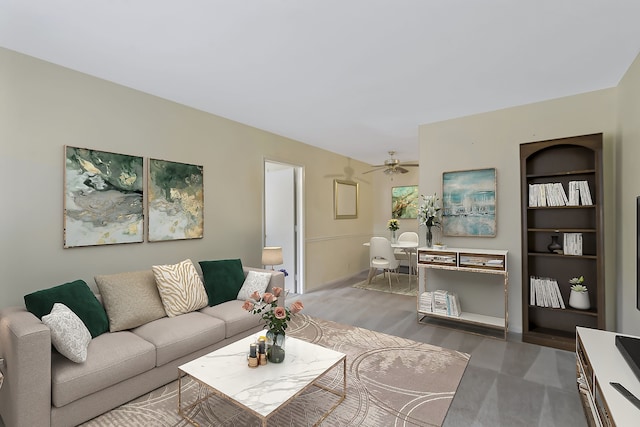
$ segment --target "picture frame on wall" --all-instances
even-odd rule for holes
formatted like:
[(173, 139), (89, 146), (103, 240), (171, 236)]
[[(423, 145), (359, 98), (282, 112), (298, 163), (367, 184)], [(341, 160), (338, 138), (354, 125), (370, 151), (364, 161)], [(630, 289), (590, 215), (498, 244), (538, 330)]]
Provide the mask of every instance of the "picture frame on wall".
[(358, 217), (358, 183), (350, 181), (338, 180), (334, 180), (334, 219), (354, 219)]
[(442, 223), (443, 234), (447, 236), (496, 237), (496, 169), (492, 168), (449, 172), (443, 172), (442, 192), (443, 196)]
[(144, 241), (143, 172), (143, 157), (84, 148), (64, 146), (64, 153), (63, 244), (64, 248), (130, 243), (140, 243)]
[(412, 185), (410, 186), (402, 186), (392, 187), (392, 192), (391, 196), (392, 200), (392, 219), (416, 219), (418, 211), (418, 200), (419, 194), (417, 185)]
[(203, 166), (156, 159), (149, 159), (147, 187), (148, 197), (148, 242), (154, 242), (203, 238), (204, 222), (204, 205)]

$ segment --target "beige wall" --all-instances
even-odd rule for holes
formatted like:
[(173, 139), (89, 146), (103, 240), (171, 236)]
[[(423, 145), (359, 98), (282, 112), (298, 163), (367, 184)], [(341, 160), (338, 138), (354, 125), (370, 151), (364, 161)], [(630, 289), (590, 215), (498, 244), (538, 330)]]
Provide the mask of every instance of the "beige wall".
[[(605, 142), (605, 178), (606, 182), (605, 207), (607, 262), (606, 272), (607, 283), (615, 284), (614, 221), (613, 166), (612, 151), (615, 144), (615, 89), (598, 91), (420, 126), (420, 193), (437, 193), (442, 196), (442, 172), (488, 168), (497, 168), (497, 236), (493, 238), (443, 237), (444, 243), (452, 247), (504, 249), (509, 251), (508, 263), (509, 273), (509, 315), (510, 331), (522, 332), (521, 272), (522, 260), (521, 246), (519, 168), (519, 144), (529, 142), (569, 136), (603, 132)], [(430, 289), (453, 287), (459, 293), (463, 309), (470, 309), (487, 314), (500, 315), (502, 308), (500, 296), (501, 284), (499, 280), (463, 273), (441, 272), (429, 272)]]
[[(351, 168), (356, 175), (368, 169), (368, 165), (291, 140), (4, 49), (0, 49), (0, 174), (3, 184), (0, 262), (0, 307), (22, 303), (23, 294), (75, 279), (83, 279), (93, 287), (93, 275), (151, 268), (152, 264), (175, 263), (189, 257), (195, 261), (239, 257), (246, 266), (259, 266), (262, 243), (262, 216), (263, 158), (304, 166), (305, 171), (306, 217), (306, 289), (311, 290), (327, 282), (351, 275), (367, 267), (366, 257), (361, 250), (362, 236), (368, 236), (372, 228), (372, 183), (361, 183), (360, 216), (357, 220), (333, 220), (333, 175), (342, 175)], [(140, 156), (156, 158), (204, 165), (205, 227), (203, 239), (183, 241), (119, 245), (63, 249), (62, 233), (63, 217), (63, 145), (69, 145)]]
[(616, 221), (617, 251), (616, 267), (618, 272), (616, 284), (618, 309), (617, 318), (619, 331), (640, 336), (640, 312), (636, 307), (636, 240), (637, 236), (636, 217), (636, 197), (640, 195), (640, 115), (640, 54), (636, 59), (623, 78), (617, 88), (618, 130), (615, 158)]

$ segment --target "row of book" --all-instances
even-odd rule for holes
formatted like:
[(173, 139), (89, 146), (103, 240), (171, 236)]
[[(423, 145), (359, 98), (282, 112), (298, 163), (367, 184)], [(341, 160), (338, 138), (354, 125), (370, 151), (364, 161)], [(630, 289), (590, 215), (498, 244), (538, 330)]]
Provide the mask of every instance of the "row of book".
[(437, 314), (458, 317), (461, 315), (461, 311), (460, 302), (457, 294), (444, 290), (437, 290), (433, 292), (424, 292), (420, 295), (419, 302), (419, 310), (423, 312), (429, 312)]
[(564, 243), (563, 247), (563, 251), (565, 255), (583, 255), (583, 249), (582, 251), (583, 242), (582, 233), (564, 233), (563, 236)]
[(529, 184), (529, 207), (566, 206), (593, 205), (593, 203), (588, 182), (586, 181), (569, 181), (569, 194), (567, 195), (562, 184), (558, 183)]
[(534, 305), (544, 307), (559, 308), (563, 309), (566, 308), (556, 280), (548, 278), (542, 278), (531, 276), (530, 279), (530, 305)]

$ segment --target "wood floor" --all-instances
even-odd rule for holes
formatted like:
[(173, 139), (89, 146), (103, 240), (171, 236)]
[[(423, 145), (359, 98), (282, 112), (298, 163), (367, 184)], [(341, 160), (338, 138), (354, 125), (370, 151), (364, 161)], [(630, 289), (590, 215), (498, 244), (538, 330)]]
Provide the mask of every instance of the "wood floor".
[(305, 307), (304, 314), (374, 330), (471, 354), (470, 361), (444, 423), (444, 427), (495, 426), (514, 427), (520, 426), (559, 427), (587, 425), (576, 387), (575, 353), (520, 342), (520, 335), (511, 335), (507, 341), (461, 332), (453, 329), (421, 324), (417, 320), (415, 297), (399, 295), (353, 288), (350, 285), (366, 278), (366, 273), (324, 289), (288, 298), (288, 302), (296, 298), (301, 299)]

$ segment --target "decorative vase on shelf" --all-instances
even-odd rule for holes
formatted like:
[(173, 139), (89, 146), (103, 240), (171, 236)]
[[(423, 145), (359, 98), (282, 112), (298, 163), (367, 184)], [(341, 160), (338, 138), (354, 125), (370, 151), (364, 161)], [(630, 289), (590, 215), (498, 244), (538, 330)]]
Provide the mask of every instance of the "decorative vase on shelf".
[(426, 247), (431, 248), (433, 245), (433, 236), (431, 228), (431, 226), (427, 226), (426, 239)]
[(555, 253), (561, 253), (562, 246), (561, 245), (558, 241), (559, 236), (557, 235), (552, 235), (551, 237), (552, 241), (551, 242), (547, 247), (550, 252)]
[(578, 309), (585, 310), (590, 308), (590, 303), (588, 291), (579, 291), (571, 290), (570, 295), (569, 301), (569, 305), (573, 308)]
[(280, 363), (284, 361), (285, 357), (285, 348), (286, 336), (284, 332), (278, 333), (274, 333), (271, 331), (267, 331), (267, 358), (269, 362), (274, 363)]
[(391, 230), (391, 243), (397, 243), (397, 230)]

